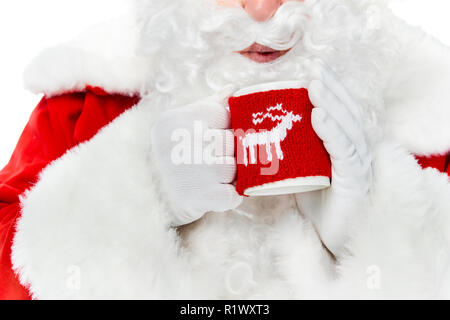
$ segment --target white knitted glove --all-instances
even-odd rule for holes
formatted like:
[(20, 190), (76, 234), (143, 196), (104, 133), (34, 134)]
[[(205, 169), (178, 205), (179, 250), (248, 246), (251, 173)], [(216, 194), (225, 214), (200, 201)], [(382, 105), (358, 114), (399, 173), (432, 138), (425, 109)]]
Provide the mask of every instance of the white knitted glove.
[[(178, 226), (188, 224), (199, 219), (206, 213), (212, 211), (221, 212), (236, 208), (243, 200), (237, 193), (233, 184), (236, 174), (236, 161), (234, 157), (234, 136), (231, 127), (231, 121), (229, 111), (225, 108), (226, 100), (231, 94), (234, 89), (229, 87), (220, 93), (186, 106), (166, 111), (157, 121), (152, 129), (152, 149), (155, 162), (160, 174), (162, 186), (173, 213), (172, 226)], [(186, 160), (180, 159), (187, 155)]]
[(316, 60), (309, 64), (312, 80), (308, 88), (310, 99), (315, 107), (312, 113), (312, 125), (317, 134), (324, 142), (325, 147), (331, 156), (332, 166), (332, 185), (330, 189), (296, 195), (297, 201), (301, 211), (313, 222), (324, 243), (333, 254), (338, 257), (345, 253), (344, 247), (348, 239), (350, 226), (359, 216), (361, 208), (368, 193), (372, 177), (372, 157), (366, 141), (363, 125), (362, 115), (360, 107), (350, 95), (335, 73), (322, 62)]

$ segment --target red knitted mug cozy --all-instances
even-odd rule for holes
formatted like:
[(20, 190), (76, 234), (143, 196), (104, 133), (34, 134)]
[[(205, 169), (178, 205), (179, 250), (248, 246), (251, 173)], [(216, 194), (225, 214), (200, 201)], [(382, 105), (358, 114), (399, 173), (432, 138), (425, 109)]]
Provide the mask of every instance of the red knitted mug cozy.
[[(302, 180), (301, 178), (321, 178), (329, 183), (331, 176), (331, 162), (323, 143), (313, 130), (311, 123), (311, 114), (313, 106), (309, 98), (307, 90), (302, 88), (263, 91), (229, 98), (229, 103), (233, 128), (236, 136), (237, 174), (237, 192), (242, 195), (250, 195), (248, 191), (259, 186), (269, 186), (275, 182), (284, 181), (291, 186), (302, 185), (307, 179)], [(320, 189), (327, 186), (311, 186), (304, 188), (300, 187), (298, 192)], [(278, 189), (273, 194), (279, 194), (292, 193), (292, 187), (288, 193)], [(268, 195), (273, 193), (266, 191), (263, 195)]]

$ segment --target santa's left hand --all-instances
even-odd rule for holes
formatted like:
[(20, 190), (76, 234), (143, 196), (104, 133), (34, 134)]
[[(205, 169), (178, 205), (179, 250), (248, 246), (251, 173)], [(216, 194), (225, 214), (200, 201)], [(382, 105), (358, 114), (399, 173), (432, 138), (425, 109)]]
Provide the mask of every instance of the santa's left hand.
[(319, 137), (323, 140), (325, 148), (331, 156), (332, 168), (332, 183), (331, 188), (325, 190), (300, 194), (295, 197), (302, 213), (312, 221), (326, 246), (335, 256), (339, 257), (345, 254), (345, 245), (349, 237), (350, 226), (358, 218), (370, 188), (372, 176), (372, 157), (365, 136), (361, 109), (357, 102), (353, 99), (336, 74), (321, 61), (314, 61), (309, 64), (312, 80), (308, 88), (310, 98), (314, 107), (312, 114), (312, 125)]

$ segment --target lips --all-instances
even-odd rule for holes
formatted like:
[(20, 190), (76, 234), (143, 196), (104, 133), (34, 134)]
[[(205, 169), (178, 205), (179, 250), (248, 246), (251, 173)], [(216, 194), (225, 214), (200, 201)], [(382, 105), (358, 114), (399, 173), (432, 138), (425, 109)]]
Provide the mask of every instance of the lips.
[(238, 52), (242, 55), (258, 63), (266, 63), (271, 62), (279, 58), (288, 52), (290, 50), (279, 51), (263, 45), (255, 43), (248, 48)]

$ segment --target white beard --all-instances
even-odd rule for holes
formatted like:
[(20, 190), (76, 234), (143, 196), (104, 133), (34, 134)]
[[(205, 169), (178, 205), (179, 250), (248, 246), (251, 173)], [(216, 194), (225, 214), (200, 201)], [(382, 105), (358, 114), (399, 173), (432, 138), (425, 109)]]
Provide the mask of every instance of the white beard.
[[(229, 84), (234, 84), (241, 87), (264, 82), (283, 80), (309, 80), (303, 66), (305, 59), (320, 58), (333, 68), (353, 95), (361, 104), (367, 120), (367, 128), (375, 128), (384, 107), (381, 93), (386, 79), (386, 67), (392, 63), (399, 48), (395, 38), (388, 36), (391, 25), (391, 14), (384, 0), (311, 0), (286, 2), (271, 20), (265, 23), (255, 23), (242, 8), (226, 8), (216, 5), (215, 0), (170, 0), (162, 1), (136, 0), (142, 27), (138, 54), (153, 57), (151, 88), (164, 95), (169, 95), (172, 106), (179, 106), (210, 94)], [(236, 53), (256, 42), (280, 50), (292, 48), (287, 54), (272, 63), (258, 64)]]

